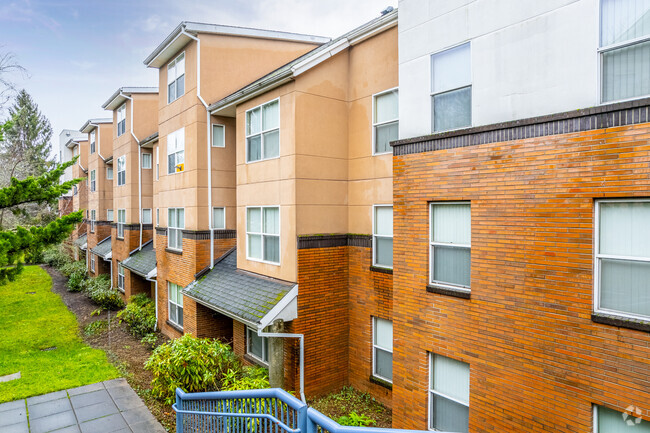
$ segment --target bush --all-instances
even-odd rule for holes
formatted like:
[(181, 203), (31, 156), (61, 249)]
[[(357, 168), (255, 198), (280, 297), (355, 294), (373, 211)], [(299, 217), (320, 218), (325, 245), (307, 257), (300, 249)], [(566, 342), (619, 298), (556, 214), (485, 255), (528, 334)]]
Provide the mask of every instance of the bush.
[(85, 284), (85, 290), (89, 298), (102, 309), (109, 310), (117, 310), (124, 307), (124, 302), (120, 292), (115, 289), (111, 289), (110, 277), (107, 275), (100, 275), (98, 276), (87, 280)]
[(224, 377), (221, 389), (224, 390), (240, 390), (261, 389), (265, 389), (270, 387), (268, 374), (268, 370), (264, 368), (256, 366), (246, 366), (238, 375), (238, 371), (230, 370)]
[(124, 321), (128, 326), (131, 333), (136, 337), (143, 338), (154, 331), (156, 323), (155, 308), (154, 302), (145, 294), (138, 294), (131, 297), (125, 309), (119, 312), (117, 316), (120, 320), (120, 322)]
[(76, 271), (70, 274), (68, 278), (67, 285), (68, 291), (73, 292), (79, 292), (84, 290), (87, 280), (87, 275), (84, 266), (84, 270)]
[(154, 349), (158, 341), (158, 336), (154, 332), (146, 334), (141, 340), (141, 343), (150, 349)]
[(371, 425), (375, 425), (376, 421), (363, 414), (357, 414), (356, 412), (352, 412), (347, 415), (341, 416), (337, 421), (340, 425), (347, 426), (369, 427)]
[(153, 373), (152, 390), (152, 396), (163, 400), (168, 404), (172, 404), (175, 400), (175, 390), (177, 386), (187, 392), (215, 391), (220, 389), (224, 376), (230, 371), (241, 371), (241, 365), (237, 357), (229, 346), (218, 341), (205, 338), (195, 338), (191, 334), (187, 334), (182, 337), (171, 341), (156, 348), (145, 364), (145, 368)]
[(71, 275), (76, 272), (81, 272), (86, 273), (86, 263), (81, 261), (74, 261), (65, 264), (59, 268), (60, 273), (68, 278)]
[(69, 255), (65, 251), (65, 247), (62, 245), (55, 245), (47, 248), (43, 251), (42, 256), (43, 263), (56, 268), (59, 269), (65, 265), (73, 261)]

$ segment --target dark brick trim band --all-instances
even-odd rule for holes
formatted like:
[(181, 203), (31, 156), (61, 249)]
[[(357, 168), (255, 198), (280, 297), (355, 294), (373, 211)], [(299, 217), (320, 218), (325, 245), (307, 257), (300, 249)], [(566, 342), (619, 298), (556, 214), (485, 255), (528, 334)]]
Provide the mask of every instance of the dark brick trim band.
[[(183, 237), (187, 239), (198, 240), (210, 240), (210, 230), (202, 230), (198, 231), (192, 230), (183, 230)], [(236, 238), (236, 230), (230, 230), (214, 229), (214, 239), (232, 239)]]
[(393, 269), (385, 268), (374, 266), (370, 266), (370, 268), (369, 268), (371, 271), (381, 273), (393, 275)]
[(430, 285), (426, 285), (426, 291), (430, 293), (440, 294), (448, 296), (455, 297), (463, 299), (471, 299), (471, 292), (462, 290), (458, 290), (449, 288), (445, 288), (438, 286)]
[(611, 104), (543, 116), (457, 130), (396, 141), (392, 142), (394, 155), (404, 155), (471, 146), (546, 136), (580, 132), (650, 122), (650, 97), (637, 100)]
[(161, 235), (166, 236), (167, 234), (167, 229), (163, 227), (156, 227), (156, 229), (155, 230), (157, 235)]
[(390, 390), (394, 389), (393, 388), (393, 384), (389, 382), (376, 377), (371, 375), (369, 379), (370, 382), (381, 386)]
[(632, 329), (641, 331), (650, 332), (650, 321), (646, 321), (615, 316), (608, 315), (601, 313), (593, 313), (591, 316), (592, 321), (596, 323)]
[(109, 221), (96, 220), (95, 223), (95, 225), (100, 226), (111, 226), (113, 222)]
[(344, 234), (330, 234), (326, 235), (321, 235), (299, 236), (297, 249), (329, 248), (332, 247), (351, 246), (371, 248), (372, 246), (372, 235)]

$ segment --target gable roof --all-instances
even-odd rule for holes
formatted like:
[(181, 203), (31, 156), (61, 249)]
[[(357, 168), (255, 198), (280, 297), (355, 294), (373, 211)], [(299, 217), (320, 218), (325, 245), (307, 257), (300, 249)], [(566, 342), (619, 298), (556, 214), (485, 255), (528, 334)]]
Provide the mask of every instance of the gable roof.
[(130, 96), (136, 94), (158, 94), (159, 88), (157, 87), (120, 87), (114, 92), (102, 106), (103, 109), (110, 110), (114, 110), (127, 100), (126, 96)]
[(93, 118), (95, 119), (90, 119), (86, 121), (79, 131), (83, 133), (88, 133), (98, 125), (101, 124), (108, 124), (112, 123), (113, 119), (111, 118)]
[(106, 260), (110, 258), (109, 254), (113, 253), (112, 252), (111, 243), (111, 235), (99, 242), (95, 247), (91, 249), (91, 252), (100, 257)]
[(153, 247), (153, 242), (151, 239), (143, 246), (141, 250), (135, 250), (128, 258), (121, 262), (124, 267), (144, 278), (146, 278), (156, 267), (156, 252)]
[(83, 245), (87, 243), (87, 235), (88, 234), (84, 233), (72, 242), (74, 243), (74, 244), (81, 248)]

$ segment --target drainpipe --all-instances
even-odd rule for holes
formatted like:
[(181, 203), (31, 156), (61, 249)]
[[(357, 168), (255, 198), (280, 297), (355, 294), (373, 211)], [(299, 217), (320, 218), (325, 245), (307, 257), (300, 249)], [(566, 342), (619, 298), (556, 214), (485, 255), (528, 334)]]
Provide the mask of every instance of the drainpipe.
[(210, 137), (211, 133), (210, 120), (210, 113), (208, 109), (209, 106), (201, 96), (201, 74), (200, 61), (201, 57), (200, 52), (200, 39), (190, 34), (183, 30), (181, 33), (196, 41), (197, 45), (197, 96), (205, 108), (206, 110), (206, 134), (207, 156), (208, 180), (208, 217), (210, 236), (210, 259), (209, 266), (211, 270), (214, 265), (214, 234), (212, 218), (212, 183), (211, 179), (212, 175), (211, 168), (211, 148)]
[(130, 131), (133, 138), (135, 139), (138, 150), (138, 184), (139, 224), (139, 250), (143, 249), (142, 248), (143, 235), (142, 212), (142, 178), (141, 155), (140, 141), (137, 137), (134, 132), (133, 116), (134, 110), (134, 102), (133, 98), (132, 98), (121, 92), (120, 91), (120, 96), (131, 101), (130, 114)]
[(114, 288), (113, 281), (113, 265), (112, 267), (113, 261), (111, 256), (110, 265), (110, 278), (111, 284), (110, 289), (112, 289)]
[(155, 322), (154, 331), (158, 330), (157, 326), (158, 322), (158, 301), (157, 303), (158, 295), (158, 288), (157, 279), (155, 279), (145, 278), (145, 280), (152, 282), (154, 282), (155, 294), (154, 293), (155, 299), (155, 316), (156, 320)]
[(299, 379), (300, 385), (300, 390), (301, 400), (306, 404), (306, 400), (304, 392), (304, 334), (278, 333), (267, 333), (262, 330), (258, 330), (257, 334), (261, 337), (282, 338), (299, 338), (300, 348), (300, 375)]

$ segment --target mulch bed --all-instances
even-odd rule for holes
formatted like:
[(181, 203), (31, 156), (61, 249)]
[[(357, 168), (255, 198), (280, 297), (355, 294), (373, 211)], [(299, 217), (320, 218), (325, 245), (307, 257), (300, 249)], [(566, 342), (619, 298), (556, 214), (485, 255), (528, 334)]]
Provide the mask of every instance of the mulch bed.
[[(151, 350), (140, 342), (140, 339), (130, 334), (125, 323), (120, 324), (115, 316), (117, 312), (110, 312), (102, 311), (99, 315), (93, 314), (98, 308), (85, 294), (69, 292), (66, 287), (67, 278), (62, 275), (54, 268), (44, 265), (43, 269), (51, 276), (53, 283), (52, 291), (60, 295), (67, 308), (76, 315), (79, 326), (80, 335), (89, 346), (104, 350), (107, 354), (110, 361), (115, 365), (131, 386), (143, 400), (150, 411), (163, 425), (169, 431), (175, 431), (175, 415), (170, 406), (151, 397), (150, 392), (151, 388), (152, 374), (142, 367), (151, 354)], [(96, 335), (85, 335), (84, 328), (89, 324), (99, 320), (108, 322), (108, 327)], [(163, 335), (157, 332), (158, 344), (162, 344), (169, 340)]]

